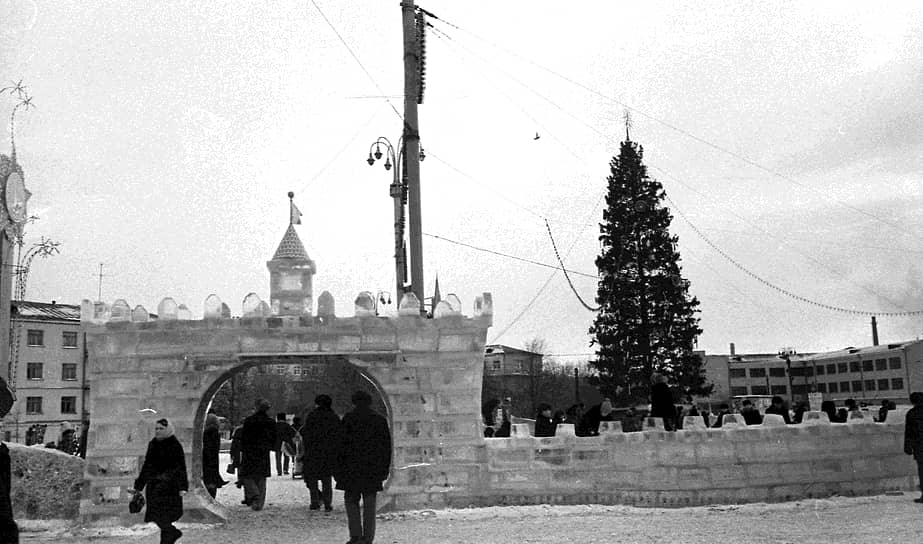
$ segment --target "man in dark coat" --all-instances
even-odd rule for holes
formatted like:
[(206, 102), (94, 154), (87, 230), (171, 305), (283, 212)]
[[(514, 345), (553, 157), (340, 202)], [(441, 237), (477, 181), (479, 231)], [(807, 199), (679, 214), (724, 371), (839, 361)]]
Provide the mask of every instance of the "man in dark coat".
[(765, 410), (765, 414), (772, 414), (781, 415), (786, 424), (791, 424), (792, 422), (787, 408), (785, 408), (784, 401), (781, 396), (772, 396), (771, 405)]
[(213, 499), (216, 497), (217, 489), (227, 484), (220, 475), (219, 461), (220, 443), (219, 419), (217, 415), (213, 413), (209, 413), (206, 417), (203, 434), (202, 457), (202, 480), (205, 485), (206, 489)]
[(749, 425), (760, 425), (762, 422), (762, 416), (757, 408), (754, 407), (749, 399), (745, 399), (742, 403), (740, 413), (743, 417), (746, 424)]
[[(336, 488), (345, 491), (344, 497), (349, 529), (349, 544), (372, 544), (375, 533), (376, 493), (383, 490), (382, 483), (389, 475), (391, 459), (391, 437), (387, 421), (384, 417), (371, 410), (371, 396), (363, 391), (356, 391), (352, 396), (354, 410), (346, 414), (342, 421), (342, 445), (335, 473), (337, 483)], [(360, 515), (360, 497), (362, 501), (362, 510)]]
[(14, 520), (11, 499), (11, 459), (8, 448), (5, 443), (0, 442), (0, 542), (14, 544), (19, 544), (19, 534), (18, 527)]
[(287, 475), (289, 471), (290, 457), (284, 450), (283, 445), (287, 445), (290, 453), (294, 454), (295, 450), (295, 446), (294, 439), (295, 431), (293, 427), (287, 423), (285, 413), (279, 412), (276, 418), (276, 437), (273, 446), (273, 450), (275, 454), (275, 459), (277, 476)]
[(271, 477), (270, 452), (276, 440), (276, 424), (268, 414), (270, 403), (264, 399), (258, 399), (255, 404), (255, 412), (244, 420), (240, 433), (240, 462), (238, 466), (238, 477), (244, 488), (244, 503), (248, 505), (254, 510), (261, 510), (265, 504), (266, 492), (266, 478)]
[[(907, 412), (905, 422), (905, 429), (904, 452), (909, 455), (913, 456), (917, 464), (918, 470), (918, 475), (920, 479), (921, 491), (923, 491), (923, 393), (919, 392), (912, 392), (909, 399), (914, 406)], [(923, 503), (923, 494), (921, 497), (913, 500), (914, 502)]]
[(188, 479), (183, 448), (175, 436), (172, 425), (165, 419), (159, 419), (155, 425), (155, 435), (148, 446), (140, 473), (133, 486), (136, 493), (145, 490), (146, 499), (145, 522), (154, 522), (161, 530), (161, 544), (172, 544), (182, 536), (182, 532), (172, 524), (183, 516), (183, 497), (188, 490)]
[[(332, 477), (335, 468), (341, 440), (341, 420), (332, 409), (332, 398), (322, 393), (315, 398), (315, 407), (305, 418), (300, 431), (303, 445), (302, 469), (303, 479), (310, 493), (310, 510), (318, 510), (322, 501), (326, 512), (332, 511)], [(318, 481), (321, 481), (321, 490), (318, 489)]]
[(651, 408), (650, 417), (659, 418), (663, 419), (665, 430), (670, 431), (675, 430), (676, 412), (672, 393), (669, 388), (666, 378), (662, 374), (654, 372), (651, 377), (652, 383), (650, 393)]
[(599, 434), (598, 430), (601, 421), (615, 421), (615, 414), (610, 398), (604, 398), (600, 404), (593, 406), (582, 415), (579, 426), (576, 430), (577, 436), (595, 436)]

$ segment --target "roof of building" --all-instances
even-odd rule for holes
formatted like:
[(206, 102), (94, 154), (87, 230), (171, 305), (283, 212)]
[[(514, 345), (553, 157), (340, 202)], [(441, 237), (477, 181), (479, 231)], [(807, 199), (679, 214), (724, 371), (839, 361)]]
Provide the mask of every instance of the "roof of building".
[(310, 260), (303, 244), (296, 232), (293, 225), (289, 225), (274, 255), (272, 260), (285, 259), (289, 259)]
[(544, 355), (540, 353), (531, 352), (527, 350), (515, 348), (508, 346), (496, 344), (491, 345), (485, 345), (485, 354), (521, 353), (533, 355), (542, 356)]
[(810, 358), (815, 360), (822, 359), (828, 359), (843, 358), (852, 356), (856, 357), (869, 356), (873, 356), (877, 354), (883, 354), (888, 351), (905, 347), (919, 343), (919, 340), (911, 340), (874, 346), (856, 347), (847, 347), (840, 350), (817, 354)]
[(67, 304), (59, 304), (54, 301), (50, 303), (30, 301), (11, 301), (11, 318), (52, 321), (69, 321), (80, 322), (80, 306)]

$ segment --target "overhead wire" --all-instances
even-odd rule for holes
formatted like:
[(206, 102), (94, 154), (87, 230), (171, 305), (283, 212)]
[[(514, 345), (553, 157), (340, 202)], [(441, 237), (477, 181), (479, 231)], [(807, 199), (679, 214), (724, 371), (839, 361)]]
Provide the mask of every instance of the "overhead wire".
[[(604, 133), (594, 126), (572, 114), (567, 110), (534, 89), (529, 85), (516, 78), (504, 70), (496, 67), (491, 62), (472, 52), (467, 48), (462, 45), (458, 45), (473, 56), (493, 67), (508, 77), (534, 94), (538, 96), (573, 119), (601, 135), (608, 141), (612, 141), (612, 137)], [(892, 305), (902, 309), (902, 306), (898, 303), (864, 285), (856, 283), (849, 279), (846, 275), (813, 257), (795, 248), (791, 248), (796, 252), (818, 265), (845, 279), (854, 285), (878, 298), (886, 301)], [(630, 110), (635, 111), (655, 121), (675, 130), (685, 133), (689, 136), (699, 140), (720, 150), (733, 154), (733, 153), (707, 141), (701, 139), (694, 135), (651, 116), (628, 105), (615, 100)], [(742, 221), (758, 229), (766, 235), (786, 244), (785, 240), (756, 225), (732, 211), (729, 212)], [(531, 63), (569, 81), (604, 97), (607, 96), (580, 84), (532, 61), (528, 61)], [(648, 163), (650, 166), (660, 171), (681, 184), (700, 195), (705, 196), (698, 191), (687, 184), (668, 174), (665, 170), (653, 164)], [(457, 45), (457, 41), (443, 31), (438, 32)], [(889, 315), (900, 314), (900, 312), (879, 312), (875, 315)], [(433, 17), (459, 30), (464, 30), (442, 19)], [(585, 307), (590, 308), (580, 297), (578, 293), (574, 289), (574, 293)], [(788, 291), (773, 284), (773, 288), (781, 292), (788, 292)], [(504, 48), (500, 47), (508, 52), (521, 58), (525, 58)], [(802, 297), (795, 300), (801, 300), (808, 301), (809, 299)], [(826, 307), (835, 308), (835, 306), (829, 305), (823, 305)], [(775, 174), (776, 172), (763, 168), (771, 173)], [(550, 226), (548, 228), (549, 235), (551, 236)], [(745, 157), (736, 157), (747, 160)], [(491, 42), (487, 41), (493, 45), (497, 45)], [(684, 218), (688, 223), (688, 218)], [(872, 218), (878, 218), (873, 215)], [(553, 244), (553, 235), (551, 238)], [(530, 119), (533, 116), (529, 115)], [(576, 155), (571, 151), (572, 154)]]
[(311, 0), (311, 2), (321, 16), (353, 58), (375, 87), (384, 98), (398, 117), (403, 121), (404, 119), (402, 114), (394, 105), (373, 76), (337, 29), (327, 17), (315, 0)]
[(912, 237), (919, 241), (923, 241), (921, 237), (909, 231), (905, 228), (878, 215), (830, 196), (828, 192), (823, 192), (752, 160), (741, 153), (735, 152), (696, 135), (689, 131), (659, 118), (625, 102), (584, 84), (543, 65), (527, 57), (460, 27), (444, 19), (432, 16), (436, 20), (471, 36), (493, 47), (501, 50), (577, 87), (606, 100), (618, 104), (624, 108), (717, 151), (724, 153), (742, 162), (780, 179), (796, 186), (800, 187), (850, 210), (859, 213)]
[(352, 144), (366, 127), (368, 127), (379, 113), (381, 108), (379, 106), (373, 113), (364, 124), (359, 127), (356, 131), (349, 139), (334, 155), (301, 189), (300, 192), (303, 193), (343, 154)]

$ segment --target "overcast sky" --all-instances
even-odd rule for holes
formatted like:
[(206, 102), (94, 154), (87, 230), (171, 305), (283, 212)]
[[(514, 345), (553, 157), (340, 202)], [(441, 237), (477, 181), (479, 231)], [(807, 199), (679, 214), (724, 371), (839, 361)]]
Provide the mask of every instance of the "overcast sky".
[[(673, 225), (691, 291), (701, 301), (701, 349), (725, 354), (733, 341), (739, 352), (773, 352), (786, 345), (805, 352), (871, 344), (869, 317), (824, 310), (789, 297), (748, 275), (711, 246), (775, 287), (826, 305), (879, 313), (923, 309), (923, 100), (923, 6), (918, 2), (591, 2), (436, 0), (418, 3), (439, 17), (428, 36), (426, 93), (418, 114), (426, 161), (422, 164), (423, 232), (554, 266), (555, 256), (542, 218), (547, 218), (569, 269), (593, 276), (608, 164), (624, 136), (623, 111), (633, 108), (632, 138), (643, 145), (650, 174), (661, 181), (675, 206)], [(0, 83), (23, 79), (37, 107), (17, 114), (17, 151), (38, 220), (27, 228), (27, 245), (43, 236), (61, 242), (61, 254), (32, 264), (27, 299), (73, 303), (97, 298), (99, 263), (103, 263), (102, 298), (110, 303), (119, 297), (152, 310), (169, 295), (201, 315), (204, 298), (215, 292), (239, 315), (242, 298), (252, 291), (268, 299), (267, 265), (288, 224), (288, 190), (305, 216), (298, 231), (316, 265), (315, 296), (330, 290), (342, 315), (350, 315), (358, 291), (393, 291), (391, 173), (365, 162), (372, 140), (400, 136), (403, 83), (401, 13), (397, 0), (276, 2), (92, 2), (57, 0), (0, 0)], [(519, 347), (538, 337), (556, 354), (591, 353), (587, 332), (594, 315), (580, 304), (560, 272), (426, 236), (423, 240), (427, 295), (438, 272), (442, 294), (457, 293), (470, 316), (475, 295), (492, 292), (496, 315), (487, 340)], [(916, 338), (923, 330), (923, 317), (881, 317), (878, 323), (882, 342)], [(575, 290), (593, 305), (596, 278), (573, 275)], [(7, 117), (14, 103), (3, 95), (0, 115)], [(0, 148), (9, 154), (8, 130)]]

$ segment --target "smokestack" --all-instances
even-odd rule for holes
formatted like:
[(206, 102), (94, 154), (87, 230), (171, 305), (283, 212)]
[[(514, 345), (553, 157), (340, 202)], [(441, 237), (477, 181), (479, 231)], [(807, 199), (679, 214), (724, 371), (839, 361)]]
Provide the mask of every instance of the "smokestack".
[(878, 332), (876, 318), (877, 317), (873, 316), (871, 318), (872, 336), (873, 346), (878, 346), (879, 344)]
[(733, 356), (735, 355), (735, 344), (732, 342), (731, 342), (729, 347), (730, 351), (730, 355)]

